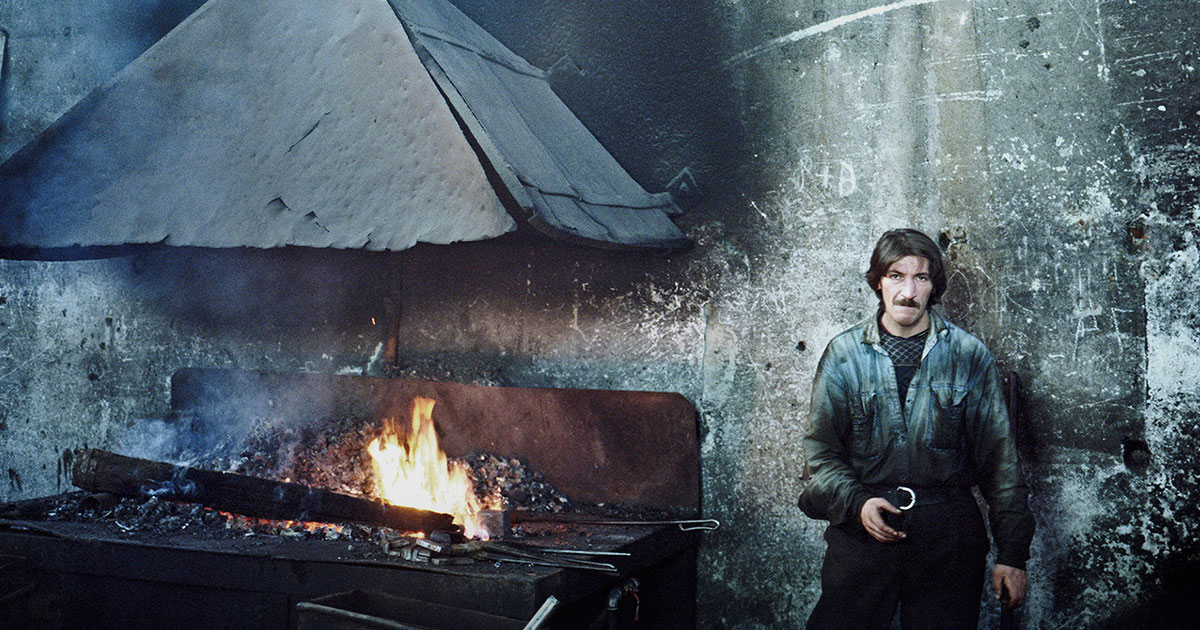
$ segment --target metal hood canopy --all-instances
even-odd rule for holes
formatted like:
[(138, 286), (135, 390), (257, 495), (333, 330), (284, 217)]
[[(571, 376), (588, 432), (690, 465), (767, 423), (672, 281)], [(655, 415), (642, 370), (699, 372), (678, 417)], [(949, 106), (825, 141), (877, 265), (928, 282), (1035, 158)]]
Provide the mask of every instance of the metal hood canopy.
[(294, 246), (402, 250), (419, 242), (440, 243), (496, 237), (516, 227), (488, 178), (488, 168), (539, 230), (600, 246), (681, 247), (690, 244), (664, 212), (677, 210), (667, 194), (647, 194), (551, 92), (544, 73), (525, 62), (443, 0), (309, 2), (302, 0), (211, 0), (118, 74), (110, 84), (94, 91), (0, 167), (0, 248), (66, 248), (148, 243), (210, 247), (264, 247)]
[(422, 60), (477, 144), (520, 206), (531, 214), (531, 223), (550, 235), (601, 246), (612, 245), (670, 248), (690, 247), (691, 243), (667, 216), (681, 211), (668, 193), (649, 194), (616, 161), (552, 91), (546, 73), (519, 57), (445, 0), (389, 0), (404, 24)]

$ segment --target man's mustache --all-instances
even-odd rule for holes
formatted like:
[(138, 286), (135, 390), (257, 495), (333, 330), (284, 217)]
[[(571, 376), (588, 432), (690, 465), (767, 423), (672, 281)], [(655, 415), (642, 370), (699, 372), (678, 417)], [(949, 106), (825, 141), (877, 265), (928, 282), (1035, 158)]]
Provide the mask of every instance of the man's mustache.
[(906, 307), (919, 308), (921, 304), (915, 300), (911, 299), (903, 298), (896, 298), (893, 302), (894, 305)]

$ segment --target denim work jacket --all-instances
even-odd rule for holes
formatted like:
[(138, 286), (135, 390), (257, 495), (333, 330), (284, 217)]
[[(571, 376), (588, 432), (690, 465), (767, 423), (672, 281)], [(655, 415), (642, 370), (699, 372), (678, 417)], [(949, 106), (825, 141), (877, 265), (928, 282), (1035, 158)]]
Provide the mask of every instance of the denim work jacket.
[(981, 341), (930, 310), (930, 328), (919, 368), (909, 386), (903, 411), (900, 405), (894, 367), (880, 340), (878, 314), (832, 339), (819, 363), (813, 383), (809, 430), (804, 439), (806, 485), (798, 503), (806, 515), (835, 524), (858, 523), (862, 505), (874, 495), (866, 486), (897, 487), (978, 487), (988, 504), (992, 532), (998, 548), (997, 563), (1024, 569), (1034, 526), (1005, 401), (1002, 394), (994, 358)]

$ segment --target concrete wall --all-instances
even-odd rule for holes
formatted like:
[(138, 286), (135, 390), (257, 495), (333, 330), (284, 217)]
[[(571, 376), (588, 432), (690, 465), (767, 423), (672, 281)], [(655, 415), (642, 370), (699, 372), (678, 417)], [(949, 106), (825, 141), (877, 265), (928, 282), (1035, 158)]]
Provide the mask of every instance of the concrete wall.
[[(795, 509), (809, 381), (825, 341), (873, 310), (874, 297), (860, 279), (871, 245), (884, 229), (909, 224), (942, 241), (954, 272), (943, 312), (979, 335), (1023, 384), (1020, 436), (1038, 519), (1026, 627), (1125, 626), (1179, 606), (1184, 580), (1195, 575), (1200, 328), (1194, 279), (1200, 271), (1196, 87), (1200, 37), (1189, 1), (1010, 0), (702, 2), (582, 3), (457, 0), (456, 4), (534, 65), (553, 67), (556, 90), (641, 183), (657, 191), (687, 167), (706, 196), (680, 222), (698, 246), (673, 256), (588, 251), (518, 234), (482, 243), (417, 248), (397, 254), (172, 250), (88, 261), (0, 261), (0, 467), (0, 500), (63, 490), (55, 462), (64, 448), (115, 444), (163, 412), (169, 372), (184, 365), (325, 371), (398, 372), (497, 384), (672, 390), (686, 394), (700, 408), (705, 511), (724, 525), (706, 538), (700, 559), (702, 628), (799, 627), (817, 598), (823, 527)], [(0, 25), (10, 36), (0, 101), (1, 146), (8, 154), (101, 78), (83, 71), (112, 56), (105, 38), (78, 46), (48, 75), (17, 71), (20, 50), (66, 45), (64, 28), (111, 21), (125, 3), (71, 5), (61, 12), (33, 0), (0, 5)], [(153, 40), (155, 29), (125, 21), (112, 47)], [(997, 623), (990, 607), (980, 627)]]

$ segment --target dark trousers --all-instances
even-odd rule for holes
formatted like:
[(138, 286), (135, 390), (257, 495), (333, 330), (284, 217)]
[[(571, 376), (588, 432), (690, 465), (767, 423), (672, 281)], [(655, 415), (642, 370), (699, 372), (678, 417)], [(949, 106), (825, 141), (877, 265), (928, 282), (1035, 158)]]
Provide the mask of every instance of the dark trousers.
[(898, 517), (889, 516), (890, 525), (908, 535), (904, 541), (884, 544), (871, 538), (858, 522), (828, 527), (824, 536), (828, 544), (822, 571), (822, 594), (807, 624), (808, 630), (852, 629), (856, 630), (889, 629), (898, 605), (904, 630), (972, 630), (977, 627), (988, 542), (981, 515), (973, 499), (964, 498), (945, 503), (915, 507)]

